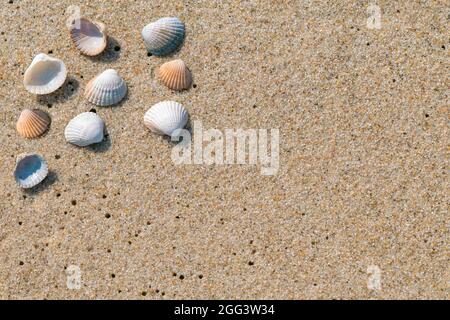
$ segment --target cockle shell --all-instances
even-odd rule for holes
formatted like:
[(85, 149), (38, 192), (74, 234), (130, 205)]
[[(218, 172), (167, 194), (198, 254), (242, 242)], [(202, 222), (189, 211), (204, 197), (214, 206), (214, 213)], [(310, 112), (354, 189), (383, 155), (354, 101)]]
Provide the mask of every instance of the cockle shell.
[(115, 104), (121, 101), (125, 96), (127, 92), (127, 86), (124, 80), (118, 75), (117, 71), (111, 69), (107, 69), (89, 81), (86, 87), (85, 94), (88, 101), (97, 105), (102, 106), (107, 106)]
[(17, 157), (15, 170), (14, 171), (14, 176), (16, 181), (21, 188), (31, 188), (35, 186), (41, 182), (45, 179), (48, 173), (48, 167), (47, 163), (44, 158), (40, 155), (36, 154), (22, 154)]
[(42, 53), (40, 53), (35, 57), (30, 65), (25, 72), (23, 83), (26, 89), (33, 94), (48, 94), (55, 91), (64, 84), (67, 76), (67, 70), (65, 65), (61, 60), (54, 58)]
[(161, 82), (169, 88), (173, 90), (180, 90), (187, 89), (191, 86), (192, 80), (192, 76), (190, 71), (185, 64), (180, 58), (176, 60), (170, 61), (163, 64), (157, 71), (157, 75)]
[(22, 137), (27, 138), (36, 138), (40, 136), (47, 131), (48, 128), (51, 121), (49, 115), (45, 112), (41, 110), (36, 109), (32, 110), (28, 109), (22, 110), (22, 112), (18, 120), (16, 127), (18, 132)]
[(149, 24), (144, 27), (141, 33), (148, 51), (157, 56), (162, 56), (170, 54), (178, 48), (183, 42), (185, 34), (185, 26), (178, 18), (172, 17), (165, 17)]
[(184, 128), (188, 120), (188, 113), (186, 109), (179, 103), (172, 101), (164, 101), (158, 103), (153, 106), (145, 113), (144, 118), (144, 122), (146, 126), (153, 132), (158, 134), (171, 136), (176, 129), (180, 129)]
[(84, 54), (90, 56), (94, 56), (99, 54), (105, 50), (107, 43), (107, 37), (105, 32), (105, 28), (104, 24), (99, 22), (91, 21), (85, 18), (80, 18), (72, 21), (70, 28), (70, 35), (72, 40), (77, 48)]
[(102, 119), (95, 113), (91, 112), (85, 112), (78, 115), (71, 120), (68, 124), (65, 129), (65, 137), (68, 142), (78, 146), (82, 147), (101, 142), (104, 137), (104, 123)]

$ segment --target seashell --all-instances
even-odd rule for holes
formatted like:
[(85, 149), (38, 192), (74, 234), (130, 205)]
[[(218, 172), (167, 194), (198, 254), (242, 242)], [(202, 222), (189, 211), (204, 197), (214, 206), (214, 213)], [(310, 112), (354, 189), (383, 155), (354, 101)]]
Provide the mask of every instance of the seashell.
[(48, 167), (47, 163), (44, 158), (40, 155), (36, 154), (22, 154), (17, 157), (15, 170), (14, 171), (14, 176), (16, 181), (21, 188), (31, 188), (35, 186), (41, 182), (45, 179), (48, 173)]
[(152, 131), (158, 134), (171, 136), (173, 132), (177, 129), (182, 129), (186, 124), (188, 120), (188, 113), (186, 109), (179, 103), (172, 101), (165, 101), (157, 103), (153, 106), (145, 113), (144, 118), (144, 122), (147, 127)]
[(104, 24), (99, 22), (91, 21), (85, 18), (74, 19), (70, 28), (70, 35), (72, 40), (77, 48), (84, 54), (90, 56), (94, 56), (99, 54), (105, 50), (107, 43), (107, 37), (105, 32), (105, 28)]
[(88, 101), (97, 105), (102, 106), (107, 106), (115, 104), (121, 101), (125, 96), (127, 92), (127, 86), (124, 80), (118, 75), (117, 71), (111, 69), (107, 69), (89, 81), (86, 87), (85, 94)]
[(28, 91), (34, 94), (48, 94), (55, 91), (63, 85), (67, 76), (67, 70), (65, 64), (61, 60), (54, 58), (42, 53), (40, 53), (35, 57), (30, 65), (25, 72), (23, 83), (27, 91)]
[(45, 132), (46, 132), (48, 128), (51, 121), (49, 115), (45, 112), (41, 110), (36, 109), (32, 110), (28, 109), (22, 110), (22, 112), (18, 120), (16, 127), (18, 132), (22, 137), (27, 138), (36, 138), (40, 136)]
[(192, 80), (192, 76), (190, 71), (185, 64), (181, 59), (177, 59), (169, 62), (164, 63), (157, 71), (157, 75), (164, 85), (173, 90), (179, 90), (187, 89), (191, 86)]
[(162, 56), (170, 54), (178, 48), (183, 42), (185, 34), (185, 26), (178, 18), (172, 17), (165, 17), (149, 24), (144, 27), (141, 33), (148, 51), (157, 56)]
[(65, 129), (65, 137), (68, 142), (78, 146), (82, 147), (101, 142), (104, 136), (104, 123), (102, 119), (95, 113), (91, 112), (85, 112), (78, 115), (71, 120), (68, 124)]

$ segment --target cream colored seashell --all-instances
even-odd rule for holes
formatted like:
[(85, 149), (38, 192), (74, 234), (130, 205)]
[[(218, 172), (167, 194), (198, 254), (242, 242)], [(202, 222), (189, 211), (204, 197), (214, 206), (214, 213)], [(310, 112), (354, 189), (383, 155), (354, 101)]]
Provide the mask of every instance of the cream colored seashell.
[(22, 110), (22, 112), (18, 120), (16, 127), (18, 132), (22, 137), (27, 138), (36, 138), (40, 136), (47, 131), (51, 121), (49, 115), (45, 112), (41, 110), (36, 109), (32, 110), (28, 109)]
[(86, 87), (85, 95), (88, 101), (97, 105), (102, 106), (107, 106), (115, 104), (121, 101), (125, 96), (127, 92), (127, 86), (124, 80), (118, 75), (117, 71), (112, 69), (108, 69), (98, 75), (91, 80), (89, 82)]
[(162, 56), (170, 54), (178, 48), (183, 43), (185, 34), (185, 26), (178, 18), (172, 17), (166, 17), (160, 19), (145, 26), (142, 31), (141, 34), (148, 51), (157, 56)]
[(153, 106), (145, 113), (144, 118), (144, 122), (146, 126), (153, 132), (158, 134), (171, 136), (176, 129), (180, 129), (184, 128), (188, 120), (188, 113), (186, 109), (179, 103), (172, 101), (164, 101), (158, 103)]
[(63, 85), (67, 76), (67, 70), (65, 65), (61, 60), (54, 58), (42, 53), (40, 53), (35, 57), (30, 65), (25, 72), (23, 83), (26, 89), (33, 94), (48, 94), (55, 91)]
[(17, 157), (16, 164), (14, 172), (14, 177), (19, 186), (26, 189), (31, 188), (42, 182), (48, 174), (48, 167), (47, 163), (44, 158), (40, 155), (36, 154), (22, 154)]
[(178, 91), (182, 90), (187, 89), (191, 86), (192, 80), (192, 76), (190, 71), (185, 64), (180, 58), (176, 60), (170, 61), (163, 64), (157, 71), (157, 75), (161, 82), (169, 88)]
[(68, 124), (65, 129), (65, 137), (68, 142), (78, 146), (82, 147), (101, 142), (104, 137), (104, 128), (105, 126), (103, 121), (96, 113), (90, 112), (86, 112), (78, 115), (71, 120)]
[(94, 56), (99, 54), (105, 50), (107, 43), (107, 36), (105, 32), (105, 28), (104, 24), (99, 22), (91, 21), (85, 18), (80, 18), (74, 20), (71, 25), (70, 30), (70, 35), (72, 40), (77, 48), (84, 54), (90, 56)]

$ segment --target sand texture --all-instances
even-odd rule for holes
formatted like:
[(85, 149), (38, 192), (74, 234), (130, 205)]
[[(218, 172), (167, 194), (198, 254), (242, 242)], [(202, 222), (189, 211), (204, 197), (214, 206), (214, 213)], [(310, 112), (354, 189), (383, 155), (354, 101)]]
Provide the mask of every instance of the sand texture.
[[(449, 12), (448, 1), (378, 1), (382, 16), (380, 29), (367, 27), (368, 1), (49, 1), (1, 0), (0, 13), (0, 298), (5, 299), (180, 299), (184, 298), (357, 299), (449, 298), (448, 138)], [(177, 100), (188, 109), (191, 121), (201, 120), (204, 128), (280, 129), (280, 163), (277, 175), (263, 176), (258, 165), (175, 165), (171, 159), (172, 142), (144, 128), (143, 115), (150, 106), (162, 100)], [(106, 52), (94, 59), (81, 55), (71, 43), (66, 26), (68, 6), (78, 5), (83, 16), (105, 23), (110, 37)], [(68, 79), (62, 88), (46, 97), (28, 94), (22, 83), (24, 70), (40, 51), (63, 60), (68, 68)], [(176, 16), (186, 23), (186, 39), (180, 50), (167, 58), (148, 56), (139, 31), (148, 23), (164, 16)], [(88, 81), (98, 73), (112, 67), (127, 81), (129, 92), (124, 101), (113, 107), (95, 107), (82, 96)], [(94, 108), (105, 121), (109, 137), (94, 147), (78, 148), (65, 142), (64, 128), (72, 117)], [(36, 151), (47, 159), (51, 173), (42, 184), (26, 192), (17, 186), (12, 175), (17, 154)], [(154, 79), (155, 68), (174, 58), (182, 58), (191, 69), (195, 86), (185, 92), (173, 92)], [(41, 108), (50, 114), (52, 121), (49, 132), (35, 141), (20, 138), (14, 126), (24, 108)], [(80, 272), (80, 289), (67, 286), (74, 269)]]

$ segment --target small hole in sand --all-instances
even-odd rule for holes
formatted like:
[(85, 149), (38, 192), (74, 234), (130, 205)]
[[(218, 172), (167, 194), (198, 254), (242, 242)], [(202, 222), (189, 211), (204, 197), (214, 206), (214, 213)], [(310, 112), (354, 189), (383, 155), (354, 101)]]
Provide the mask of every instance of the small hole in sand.
[(109, 213), (106, 213), (105, 216), (108, 220), (111, 216)]
[(76, 200), (72, 200), (71, 203), (74, 207), (77, 203), (77, 201)]

